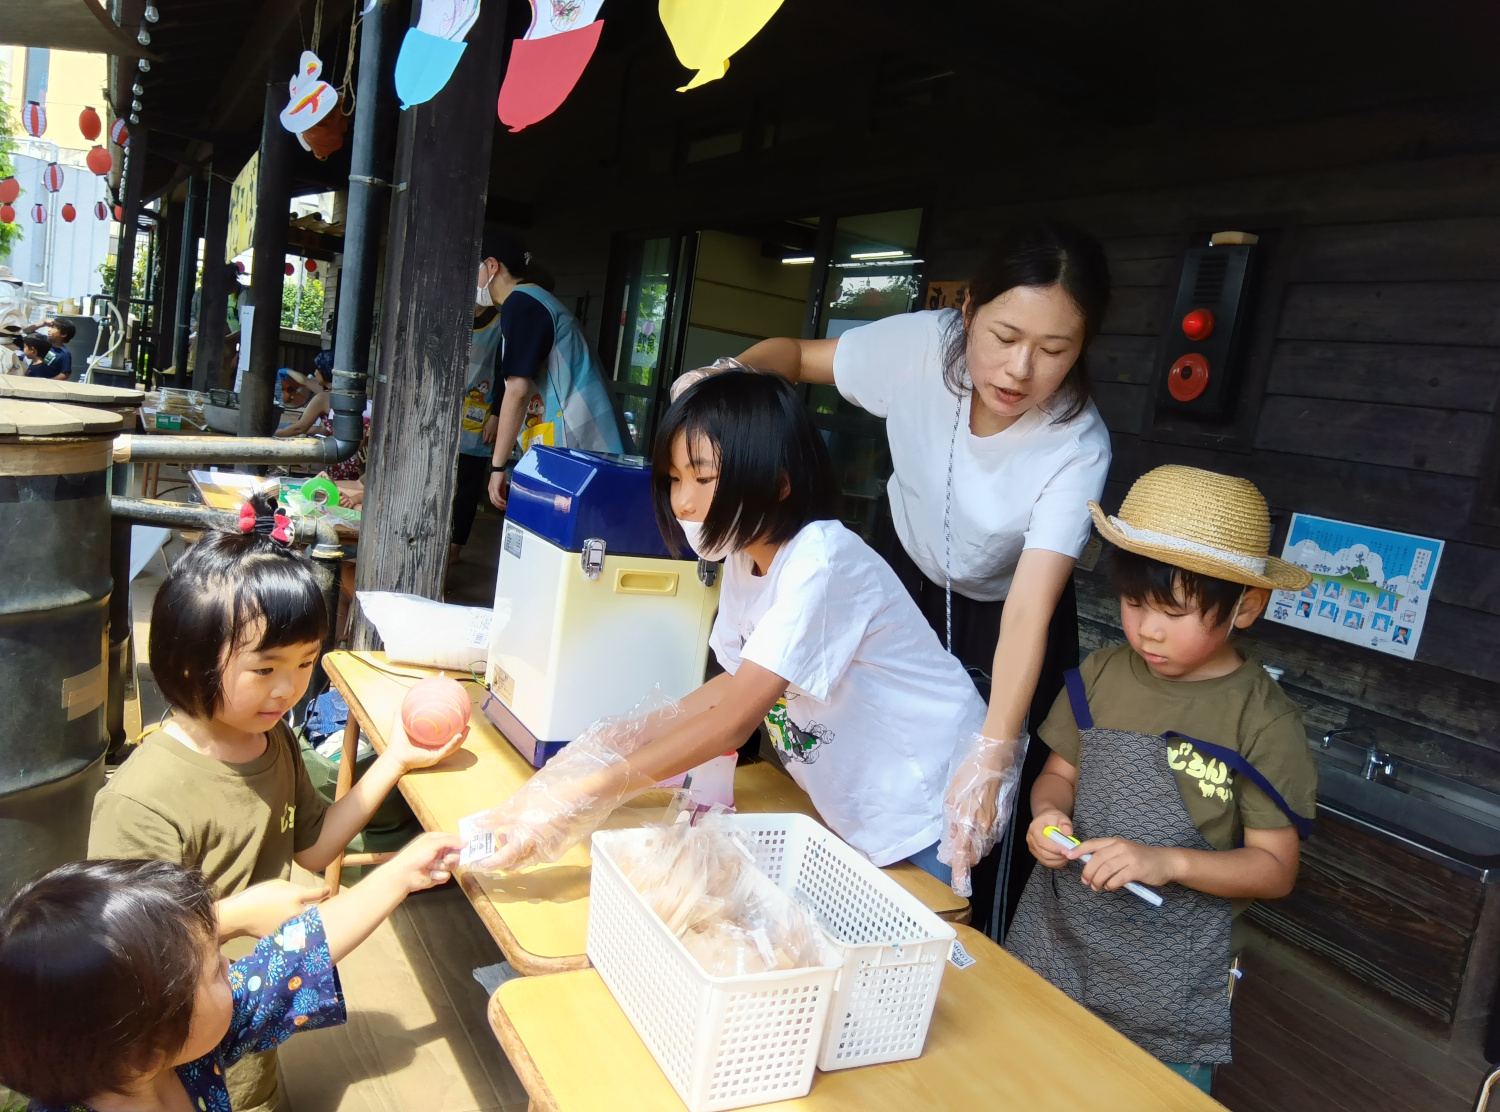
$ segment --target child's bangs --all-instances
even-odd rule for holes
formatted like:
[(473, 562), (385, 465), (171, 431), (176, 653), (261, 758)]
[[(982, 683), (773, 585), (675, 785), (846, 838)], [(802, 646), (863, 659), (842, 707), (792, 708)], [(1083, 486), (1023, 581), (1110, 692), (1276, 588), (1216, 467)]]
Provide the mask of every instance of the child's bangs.
[(1109, 577), (1115, 593), (1129, 602), (1148, 605), (1167, 612), (1195, 611), (1217, 628), (1234, 613), (1243, 589), (1242, 585), (1184, 569), (1116, 547), (1109, 555)]
[[(235, 616), (229, 644), (236, 650), (263, 651), (323, 641), (328, 621), (324, 600), (315, 582), (295, 565), (280, 556), (268, 555), (247, 560), (243, 568), (243, 577), (235, 588), (234, 608)], [(257, 643), (248, 644), (253, 637)]]

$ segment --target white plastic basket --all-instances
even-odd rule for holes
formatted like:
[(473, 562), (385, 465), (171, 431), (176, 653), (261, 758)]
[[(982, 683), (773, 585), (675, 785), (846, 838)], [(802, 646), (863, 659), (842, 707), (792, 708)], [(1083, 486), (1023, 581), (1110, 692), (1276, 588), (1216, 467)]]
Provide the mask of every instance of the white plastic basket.
[(866, 858), (813, 819), (799, 814), (738, 814), (717, 819), (742, 833), (755, 852), (757, 867), (812, 914), (844, 954), (844, 966), (832, 1002), (818, 1067), (826, 1071), (920, 1057), (956, 931)]
[(645, 829), (595, 832), (587, 946), (588, 957), (690, 1112), (713, 1112), (803, 1096), (809, 1091), (841, 962), (830, 942), (824, 966), (720, 978), (707, 974), (637, 892), (612, 855), (651, 836)]

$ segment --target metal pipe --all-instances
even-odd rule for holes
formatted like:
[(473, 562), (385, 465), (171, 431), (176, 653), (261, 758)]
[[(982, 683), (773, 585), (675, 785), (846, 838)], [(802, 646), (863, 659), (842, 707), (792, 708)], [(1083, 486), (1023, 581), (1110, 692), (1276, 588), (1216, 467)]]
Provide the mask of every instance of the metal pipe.
[[(312, 537), (308, 551), (325, 605), (327, 620), (323, 645), (323, 655), (337, 648), (338, 617), (344, 550), (333, 523), (325, 518), (297, 520), (297, 539), (302, 541), (304, 526), (312, 525)], [(327, 683), (320, 656), (307, 690), (294, 712), (294, 722), (304, 722), (308, 704), (326, 689)]]
[[(219, 510), (200, 504), (112, 495), (110, 501), (111, 513), (114, 520), (176, 529), (199, 530), (219, 529), (234, 530), (238, 528), (239, 512)], [(331, 561), (336, 551), (338, 559), (343, 559), (343, 549), (334, 524), (323, 518), (294, 518), (292, 543), (311, 546), (308, 555), (315, 560)]]
[(359, 449), (360, 441), (313, 437), (280, 438), (270, 437), (177, 437), (161, 435), (122, 434), (115, 439), (114, 462), (161, 463), (276, 464), (331, 465), (350, 458)]

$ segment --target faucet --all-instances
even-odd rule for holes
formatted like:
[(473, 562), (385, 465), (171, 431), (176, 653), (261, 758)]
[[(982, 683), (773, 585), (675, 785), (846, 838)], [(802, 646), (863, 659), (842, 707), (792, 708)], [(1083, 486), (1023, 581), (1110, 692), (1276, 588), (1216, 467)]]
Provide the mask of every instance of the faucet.
[(1363, 778), (1373, 782), (1394, 777), (1397, 763), (1394, 757), (1374, 746), (1366, 751), (1362, 774)]

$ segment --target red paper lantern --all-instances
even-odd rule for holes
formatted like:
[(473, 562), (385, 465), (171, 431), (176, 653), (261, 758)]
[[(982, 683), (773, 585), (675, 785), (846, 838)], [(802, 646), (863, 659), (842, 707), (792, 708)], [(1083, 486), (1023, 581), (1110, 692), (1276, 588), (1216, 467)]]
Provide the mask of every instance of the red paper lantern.
[(39, 203), (33, 206), (32, 213), (33, 222), (39, 225), (46, 223), (47, 215), (46, 207)]
[(305, 270), (310, 273), (316, 273), (318, 265), (316, 261), (310, 258), (305, 260), (304, 265)]
[(42, 184), (47, 191), (55, 193), (61, 189), (65, 179), (64, 173), (59, 163), (53, 162), (45, 168), (42, 177)]
[(284, 268), (284, 272), (286, 276), (292, 276), (295, 269), (293, 263), (287, 262)]
[(12, 175), (0, 181), (0, 203), (11, 204), (19, 197), (21, 190), (18, 180)]
[(118, 204), (114, 206), (113, 212), (115, 220), (123, 223), (123, 208)]
[(94, 213), (97, 219), (101, 221), (109, 220), (110, 214), (110, 210), (103, 200), (96, 202), (94, 209)]
[(12, 205), (8, 204), (0, 204), (0, 223), (12, 224), (16, 222), (15, 211)]
[(64, 221), (69, 223), (73, 222), (76, 216), (76, 208), (70, 203), (65, 203), (60, 210), (60, 214)]
[(86, 161), (88, 168), (98, 176), (104, 176), (110, 173), (113, 167), (113, 157), (104, 146), (96, 145), (87, 154)]
[(78, 124), (79, 130), (84, 139), (92, 141), (98, 138), (101, 133), (102, 124), (99, 115), (92, 106), (85, 106), (80, 115)]
[(110, 129), (110, 139), (117, 145), (123, 147), (129, 144), (129, 132), (124, 119), (116, 118), (113, 122)]
[(47, 125), (46, 109), (39, 101), (28, 101), (23, 109), (23, 125), (28, 134), (35, 138), (40, 136), (45, 132)]

